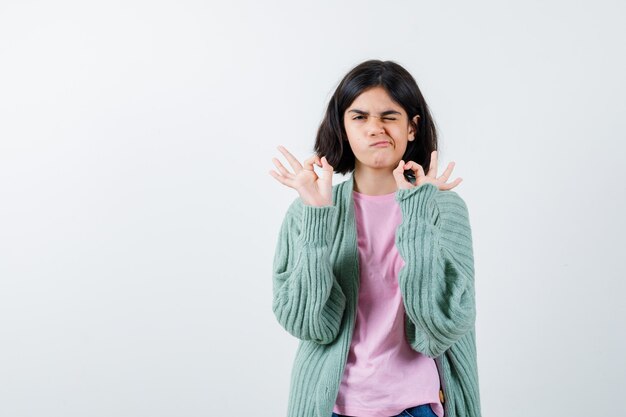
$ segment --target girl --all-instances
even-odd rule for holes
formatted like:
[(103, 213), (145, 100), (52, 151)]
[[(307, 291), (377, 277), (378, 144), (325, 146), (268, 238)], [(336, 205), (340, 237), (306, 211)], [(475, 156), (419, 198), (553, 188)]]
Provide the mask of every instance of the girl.
[[(269, 171), (280, 183), (296, 190), (299, 195), (288, 208), (280, 230), (273, 265), (273, 311), (280, 325), (300, 340), (293, 364), (287, 417), (390, 417), (480, 417), (480, 408), (475, 339), (475, 303), (473, 250), (468, 211), (464, 200), (452, 189), (461, 182), (461, 178), (448, 182), (454, 163), (450, 163), (442, 175), (437, 177), (437, 133), (426, 103), (413, 77), (401, 66), (391, 61), (369, 60), (355, 67), (343, 78), (332, 97), (317, 134), (314, 154), (302, 164), (282, 146), (278, 148), (294, 170), (287, 170), (276, 157), (272, 159), (279, 172)], [(347, 181), (332, 186), (333, 173), (352, 174)], [(314, 164), (322, 168), (319, 174), (314, 171)]]

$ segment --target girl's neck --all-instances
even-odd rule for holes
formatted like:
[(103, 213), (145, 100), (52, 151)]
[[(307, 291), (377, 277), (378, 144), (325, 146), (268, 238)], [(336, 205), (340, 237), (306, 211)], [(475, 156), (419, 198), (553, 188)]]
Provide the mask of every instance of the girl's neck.
[(393, 193), (397, 190), (397, 185), (394, 177), (392, 171), (385, 171), (385, 169), (369, 169), (356, 169), (353, 173), (353, 182), (354, 180), (353, 190), (366, 195), (383, 195)]

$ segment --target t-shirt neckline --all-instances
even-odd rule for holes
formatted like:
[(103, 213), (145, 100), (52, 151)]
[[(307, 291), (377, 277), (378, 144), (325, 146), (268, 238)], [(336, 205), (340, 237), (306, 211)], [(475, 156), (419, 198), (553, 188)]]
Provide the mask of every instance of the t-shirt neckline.
[(368, 200), (373, 201), (371, 200), (380, 201), (391, 200), (395, 198), (396, 193), (395, 191), (391, 193), (379, 195), (369, 195), (358, 192), (354, 190), (353, 191), (353, 196), (358, 199), (363, 200)]

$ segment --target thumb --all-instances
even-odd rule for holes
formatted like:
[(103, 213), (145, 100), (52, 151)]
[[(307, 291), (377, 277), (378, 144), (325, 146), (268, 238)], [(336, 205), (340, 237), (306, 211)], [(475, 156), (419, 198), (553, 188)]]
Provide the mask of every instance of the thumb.
[(321, 159), (323, 169), (330, 170), (332, 171), (333, 169), (334, 168), (330, 165), (325, 156), (324, 155)]
[(332, 178), (334, 171), (333, 167), (329, 164), (325, 156), (321, 157), (322, 169), (325, 179), (330, 178)]
[(408, 183), (405, 178), (404, 175), (404, 167), (405, 163), (402, 159), (398, 165), (393, 171), (393, 175), (396, 181), (398, 188), (406, 188), (406, 183)]

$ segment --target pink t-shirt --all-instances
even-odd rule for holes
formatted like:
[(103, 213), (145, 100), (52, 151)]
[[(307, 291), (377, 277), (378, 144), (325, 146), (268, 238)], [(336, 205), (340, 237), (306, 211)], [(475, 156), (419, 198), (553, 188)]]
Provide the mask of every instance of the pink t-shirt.
[(394, 193), (384, 195), (372, 196), (353, 191), (360, 267), (360, 282), (356, 321), (346, 365), (333, 411), (338, 414), (361, 417), (387, 417), (399, 414), (405, 409), (428, 403), (437, 416), (442, 417), (445, 412), (439, 398), (440, 382), (437, 368), (434, 360), (412, 349), (406, 340), (403, 303), (398, 283), (398, 274), (404, 263), (395, 246), (396, 227), (401, 223), (402, 214)]

